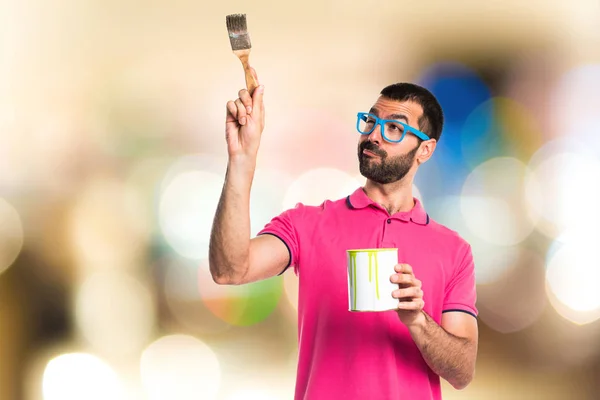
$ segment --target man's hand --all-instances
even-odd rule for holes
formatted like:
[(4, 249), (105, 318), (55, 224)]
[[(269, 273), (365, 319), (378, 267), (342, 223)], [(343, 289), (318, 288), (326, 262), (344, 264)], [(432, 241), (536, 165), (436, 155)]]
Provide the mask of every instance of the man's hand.
[(407, 327), (414, 341), (428, 365), (434, 372), (449, 382), (457, 389), (462, 389), (470, 383), (474, 375), (478, 339), (476, 318), (465, 313), (454, 312), (443, 318), (448, 328), (442, 327), (423, 311), (424, 303), (423, 298), (422, 283), (415, 277), (411, 266), (407, 264), (396, 264), (395, 269), (396, 273), (390, 277), (391, 282), (399, 284), (399, 288), (392, 292), (393, 297), (399, 299), (397, 313), (400, 319)]
[(419, 322), (423, 322), (424, 318), (422, 311), (424, 306), (422, 286), (422, 282), (415, 277), (411, 266), (407, 264), (396, 264), (395, 269), (396, 273), (390, 277), (391, 282), (399, 284), (399, 289), (394, 290), (391, 295), (399, 300), (397, 310), (398, 315), (400, 319), (405, 325), (410, 326)]
[[(234, 158), (247, 156), (256, 157), (260, 142), (261, 135), (264, 128), (264, 108), (263, 99), (264, 87), (260, 84), (251, 97), (250, 93), (245, 89), (240, 90), (238, 94), (238, 99), (227, 102), (226, 131), (226, 137), (228, 149), (228, 153), (230, 160)], [(258, 83), (259, 81), (253, 68), (252, 72)]]

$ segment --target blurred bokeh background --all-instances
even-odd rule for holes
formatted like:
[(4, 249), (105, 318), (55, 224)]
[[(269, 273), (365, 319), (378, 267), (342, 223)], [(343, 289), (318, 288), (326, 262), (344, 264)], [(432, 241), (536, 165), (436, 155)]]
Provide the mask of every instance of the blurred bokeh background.
[(246, 12), (253, 46), (251, 61), (265, 87), (267, 119), (252, 195), (251, 212), (253, 234), (278, 213), (300, 201), (310, 204), (343, 197), (364, 183), (357, 169), (355, 112), (369, 110), (383, 86), (403, 80), (424, 84), (440, 98), (448, 120), (434, 158), (419, 171), (415, 189), (431, 217), (457, 231), (472, 244), (477, 268), (480, 347), (475, 381), (461, 393), (444, 384), (445, 399), (600, 399), (600, 13), (599, 1), (396, 1), (348, 2), (336, 0), (277, 1), (107, 0), (0, 0), (0, 399), (52, 400), (81, 399), (290, 399), (293, 395), (297, 354), (296, 334), (297, 278), (290, 269), (284, 276), (242, 287), (218, 287), (212, 281), (207, 267), (208, 237), (227, 162), (224, 135), (225, 104), (244, 84), (241, 65), (231, 51), (225, 25), (226, 14)]

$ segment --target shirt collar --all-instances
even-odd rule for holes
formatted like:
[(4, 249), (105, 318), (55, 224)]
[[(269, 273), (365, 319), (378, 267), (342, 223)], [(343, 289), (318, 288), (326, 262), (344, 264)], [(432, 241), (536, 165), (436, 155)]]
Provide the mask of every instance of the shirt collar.
[[(398, 212), (390, 217), (398, 219), (408, 222), (409, 220), (422, 225), (427, 225), (429, 222), (429, 217), (422, 206), (421, 202), (417, 198), (413, 198), (415, 204), (411, 210), (406, 212)], [(345, 199), (349, 208), (354, 209), (360, 209), (372, 206), (385, 211), (385, 209), (380, 205), (376, 203), (367, 196), (362, 187), (361, 186)]]

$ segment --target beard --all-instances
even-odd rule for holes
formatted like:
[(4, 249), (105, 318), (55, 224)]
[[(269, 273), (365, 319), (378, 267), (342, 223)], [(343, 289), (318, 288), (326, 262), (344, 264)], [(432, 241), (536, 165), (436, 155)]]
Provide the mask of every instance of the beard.
[[(380, 184), (387, 184), (399, 181), (406, 176), (413, 164), (416, 153), (420, 145), (418, 145), (412, 150), (406, 154), (393, 157), (389, 157), (386, 151), (381, 148), (368, 140), (358, 144), (358, 154), (360, 173), (366, 178)], [(379, 156), (379, 160), (375, 157), (370, 157), (363, 154), (363, 150), (367, 150)]]

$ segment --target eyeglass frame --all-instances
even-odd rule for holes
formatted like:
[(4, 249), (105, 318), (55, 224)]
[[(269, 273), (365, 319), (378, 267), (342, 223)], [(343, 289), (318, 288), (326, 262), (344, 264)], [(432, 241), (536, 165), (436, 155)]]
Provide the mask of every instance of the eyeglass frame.
[[(403, 140), (405, 136), (407, 131), (410, 132), (417, 137), (423, 141), (432, 139), (424, 133), (402, 122), (397, 120), (381, 119), (375, 115), (367, 112), (358, 112), (357, 115), (357, 121), (356, 128), (358, 132), (362, 135), (368, 135), (374, 132), (377, 126), (380, 125), (380, 129), (382, 138), (388, 142), (393, 143), (399, 143)], [(385, 123), (392, 122), (396, 123), (400, 125), (404, 128), (401, 138), (398, 140), (391, 140), (385, 136)], [(361, 132), (359, 127), (361, 120), (365, 122), (367, 121), (363, 119), (366, 115), (374, 118), (375, 122), (371, 131), (367, 132)]]

